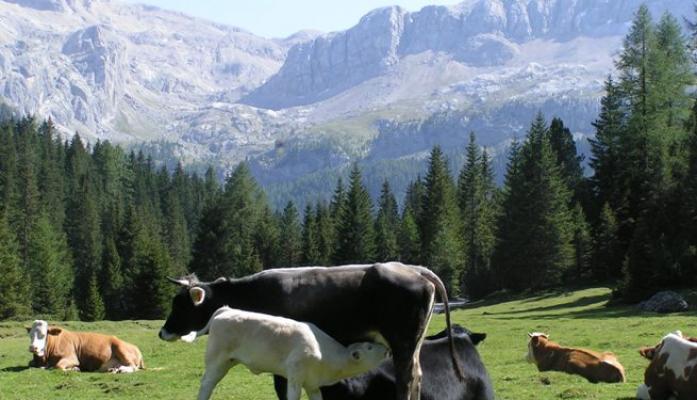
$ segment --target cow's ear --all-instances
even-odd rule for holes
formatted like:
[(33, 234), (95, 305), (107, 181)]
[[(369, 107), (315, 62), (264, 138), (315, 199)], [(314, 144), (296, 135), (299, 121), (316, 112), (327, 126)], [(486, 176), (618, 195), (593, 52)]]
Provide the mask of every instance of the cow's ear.
[(51, 327), (50, 329), (49, 327), (47, 331), (48, 335), (58, 336), (62, 331), (62, 329), (61, 328)]
[(354, 351), (351, 353), (351, 357), (355, 360), (357, 361), (361, 359), (361, 353), (358, 351)]
[(483, 341), (487, 336), (485, 333), (474, 333), (470, 334), (470, 339), (474, 345), (476, 345)]
[(30, 333), (32, 328), (27, 326), (25, 326), (25, 328), (28, 334), (29, 333)]
[(649, 360), (652, 360), (654, 356), (655, 348), (647, 347), (645, 347), (638, 350), (641, 356)]
[(205, 291), (203, 288), (199, 287), (193, 287), (189, 289), (189, 293), (194, 305), (198, 306), (204, 302), (205, 298)]

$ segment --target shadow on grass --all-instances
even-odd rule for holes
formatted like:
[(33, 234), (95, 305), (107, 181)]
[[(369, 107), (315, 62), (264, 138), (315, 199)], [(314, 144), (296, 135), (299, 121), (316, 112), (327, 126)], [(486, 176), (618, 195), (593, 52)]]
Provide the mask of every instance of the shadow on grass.
[[(663, 314), (644, 312), (630, 306), (625, 306), (621, 307), (606, 307), (574, 311), (562, 314), (546, 315), (514, 316), (508, 317), (508, 319), (533, 320), (552, 320), (561, 318), (580, 319), (601, 319), (644, 316), (653, 318), (688, 317), (692, 317), (697, 316), (697, 312), (692, 311), (688, 312)], [(500, 318), (506, 318), (504, 313)]]
[(0, 372), (20, 372), (26, 370), (30, 368), (29, 366), (14, 366), (10, 367), (7, 367), (0, 369)]
[(489, 313), (493, 315), (502, 314), (507, 314), (511, 315), (518, 314), (554, 311), (588, 306), (594, 304), (608, 301), (610, 297), (610, 293), (593, 296), (588, 296), (579, 298), (574, 301), (554, 305), (531, 308), (508, 311), (495, 312)]

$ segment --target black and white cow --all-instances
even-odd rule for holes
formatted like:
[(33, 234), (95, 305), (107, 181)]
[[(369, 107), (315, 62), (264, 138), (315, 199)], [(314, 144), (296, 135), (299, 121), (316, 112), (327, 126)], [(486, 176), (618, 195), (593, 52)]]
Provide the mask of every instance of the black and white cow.
[[(460, 380), (450, 364), (447, 330), (426, 338), (420, 351), (420, 364), (423, 370), (423, 377), (421, 391), (421, 400), (494, 400), (494, 392), (490, 379), (475, 347), (480, 342), (486, 338), (486, 334), (474, 333), (458, 325), (453, 325), (453, 331), (457, 356), (464, 370), (465, 380)], [(377, 368), (360, 376), (346, 379), (333, 385), (321, 388), (322, 400), (381, 400), (395, 398), (395, 376), (393, 362), (388, 359)], [(286, 400), (286, 381), (275, 377), (274, 382), (278, 400)]]
[[(419, 400), (421, 375), (419, 352), (432, 312), (436, 290), (446, 306), (446, 324), (451, 326), (446, 291), (440, 279), (427, 268), (396, 263), (371, 264), (330, 267), (311, 267), (269, 270), (239, 279), (220, 279), (210, 283), (200, 283), (193, 277), (174, 281), (186, 288), (174, 297), (170, 314), (159, 334), (162, 340), (192, 339), (206, 333), (205, 328), (213, 313), (222, 306), (279, 316), (312, 323), (344, 345), (364, 341), (385, 342), (391, 349), (395, 367), (396, 400)], [(206, 301), (195, 306), (188, 292), (191, 287), (201, 287), (206, 293)], [(452, 367), (462, 376), (462, 370), (455, 356), (454, 342), (450, 339)]]

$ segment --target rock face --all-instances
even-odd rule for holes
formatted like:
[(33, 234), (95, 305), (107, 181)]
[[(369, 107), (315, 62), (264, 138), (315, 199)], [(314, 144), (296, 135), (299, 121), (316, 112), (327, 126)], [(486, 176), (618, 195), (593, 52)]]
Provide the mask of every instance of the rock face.
[(152, 7), (107, 0), (0, 0), (0, 103), (19, 113), (50, 117), (67, 136), (76, 131), (91, 141), (148, 142), (166, 160), (180, 159), (186, 163), (213, 163), (225, 170), (245, 158), (278, 205), (303, 196), (314, 200), (330, 192), (336, 177), (353, 161), (359, 160), (377, 189), (387, 170), (394, 174), (396, 193), (423, 168), (425, 157), (433, 144), (461, 153), (470, 130), (476, 131), (478, 142), (488, 147), (495, 163), (503, 170), (507, 141), (513, 136), (523, 137), (535, 112), (563, 118), (581, 143), (593, 130), (590, 122), (597, 116), (598, 98), (636, 8), (645, 1), (656, 19), (667, 9), (679, 18), (693, 16), (692, 1), (682, 0), (465, 0), (454, 7), (429, 6), (413, 13), (397, 6), (373, 10), (346, 31), (325, 34), (303, 31), (284, 39), (265, 39), (243, 30)]
[(655, 294), (650, 299), (640, 303), (638, 307), (640, 310), (661, 313), (667, 313), (687, 311), (688, 309), (688, 304), (678, 293), (671, 291), (663, 291)]
[[(549, 39), (562, 42), (579, 36), (598, 37), (624, 34), (627, 23), (643, 0), (467, 0), (454, 7), (430, 6), (411, 14), (396, 6), (374, 11), (362, 18), (356, 26), (346, 31), (323, 36), (293, 48), (280, 72), (242, 101), (248, 104), (265, 108), (278, 109), (309, 104), (332, 97), (352, 86), (382, 74), (406, 56), (427, 52), (441, 52), (450, 55), (454, 60), (470, 66), (500, 66), (513, 59), (520, 50), (519, 45), (530, 41)], [(683, 0), (653, 0), (646, 3), (659, 15), (666, 10), (679, 14), (686, 12), (691, 5)]]

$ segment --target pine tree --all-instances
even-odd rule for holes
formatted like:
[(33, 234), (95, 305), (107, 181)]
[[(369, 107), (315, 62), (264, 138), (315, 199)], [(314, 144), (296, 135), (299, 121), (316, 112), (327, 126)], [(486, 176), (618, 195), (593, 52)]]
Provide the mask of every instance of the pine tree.
[(97, 282), (96, 273), (93, 271), (86, 279), (85, 287), (81, 289), (84, 297), (78, 299), (79, 314), (81, 321), (95, 321), (102, 320), (105, 315), (104, 304), (99, 291)]
[(428, 170), (424, 185), (425, 191), (423, 202), (423, 208), (419, 224), (423, 258), (426, 265), (433, 269), (440, 277), (450, 294), (456, 294), (458, 288), (457, 281), (461, 272), (463, 255), (461, 242), (459, 239), (460, 225), (454, 185), (447, 165), (447, 161), (440, 148), (436, 145), (431, 152)]
[(315, 212), (310, 204), (307, 204), (304, 211), (304, 218), (302, 226), (302, 261), (304, 265), (320, 265), (319, 233), (318, 230), (318, 225)]
[(491, 257), (495, 240), (495, 229), (496, 205), (494, 179), (486, 152), (482, 153), (476, 143), (475, 134), (471, 133), (466, 152), (466, 160), (460, 175), (458, 183), (458, 197), (461, 214), (463, 218), (463, 231), (462, 235), (465, 258), (460, 284), (462, 290), (472, 297), (480, 297), (493, 289), (492, 277), (490, 269)]
[(255, 232), (253, 236), (254, 245), (262, 266), (265, 269), (282, 265), (279, 260), (280, 254), (280, 223), (278, 218), (266, 204), (261, 211), (261, 214), (257, 223)]
[(335, 243), (335, 233), (336, 233), (334, 221), (331, 216), (329, 208), (324, 203), (317, 203), (315, 210), (315, 220), (317, 228), (318, 264), (321, 265), (328, 265), (331, 263), (333, 256), (333, 252), (336, 246)]
[(570, 196), (568, 189), (559, 172), (555, 155), (548, 140), (546, 124), (542, 115), (538, 114), (532, 124), (525, 142), (521, 149), (514, 148), (509, 163), (506, 179), (506, 185), (503, 203), (503, 212), (499, 220), (499, 239), (495, 252), (495, 262), (497, 273), (503, 287), (517, 290), (555, 286), (559, 284), (563, 275), (573, 265), (572, 228), (571, 216), (568, 207)]
[(298, 212), (293, 202), (289, 201), (283, 211), (280, 221), (280, 255), (279, 260), (280, 264), (286, 267), (294, 267), (300, 264), (302, 253), (302, 235)]
[(623, 106), (623, 99), (616, 84), (610, 75), (605, 83), (605, 95), (601, 100), (601, 109), (598, 119), (592, 124), (595, 128), (595, 138), (590, 140), (592, 154), (590, 165), (594, 172), (591, 180), (597, 203), (600, 207), (606, 204), (613, 209), (618, 209), (623, 202), (624, 190), (623, 174), (621, 160), (622, 156), (621, 141), (626, 129), (625, 124), (626, 115)]
[(617, 235), (618, 227), (618, 223), (614, 213), (607, 202), (602, 207), (597, 226), (594, 232), (594, 239), (592, 262), (593, 275), (596, 280), (603, 281), (609, 279), (618, 279), (621, 277), (624, 254), (620, 245)]
[(397, 240), (399, 248), (399, 261), (411, 264), (420, 264), (420, 255), (421, 245), (419, 237), (419, 229), (416, 220), (410, 207), (405, 208), (400, 222)]
[(383, 183), (379, 203), (379, 208), (375, 224), (376, 246), (376, 261), (384, 262), (398, 259), (398, 254), (397, 233), (399, 225), (399, 219), (398, 206), (395, 198), (390, 188), (389, 182), (386, 179)]
[(573, 225), (573, 237), (572, 242), (575, 256), (571, 274), (571, 279), (584, 279), (589, 277), (591, 259), (592, 243), (590, 228), (582, 208), (578, 202), (572, 211)]
[(28, 278), (22, 270), (21, 261), (19, 257), (19, 249), (14, 234), (6, 222), (5, 217), (0, 215), (0, 294), (0, 320), (4, 320), (10, 318), (27, 317), (31, 311), (29, 303), (30, 295)]
[(63, 232), (58, 230), (51, 223), (47, 213), (42, 212), (38, 217), (35, 229), (31, 233), (28, 251), (28, 272), (31, 277), (31, 290), (32, 308), (34, 313), (53, 316), (58, 319), (65, 318), (72, 288), (72, 263), (66, 237)]
[(583, 179), (583, 170), (582, 166), (583, 156), (578, 154), (575, 142), (571, 133), (560, 118), (553, 118), (548, 131), (550, 144), (555, 153), (560, 172), (569, 189), (574, 195), (574, 200), (578, 201), (582, 198), (581, 187)]
[(104, 300), (105, 310), (105, 318), (112, 320), (119, 320), (127, 317), (127, 302), (125, 294), (124, 280), (122, 262), (115, 240), (111, 235), (105, 239), (102, 265), (102, 269), (98, 280), (100, 291)]
[[(346, 193), (343, 207), (339, 207), (340, 211), (338, 217), (337, 224), (336, 251), (334, 256), (336, 264), (362, 263), (374, 261), (375, 255), (374, 227), (372, 217), (372, 203), (366, 188), (362, 183), (361, 172), (357, 164), (354, 164), (350, 176), (349, 187)], [(336, 202), (332, 204), (341, 204)]]

